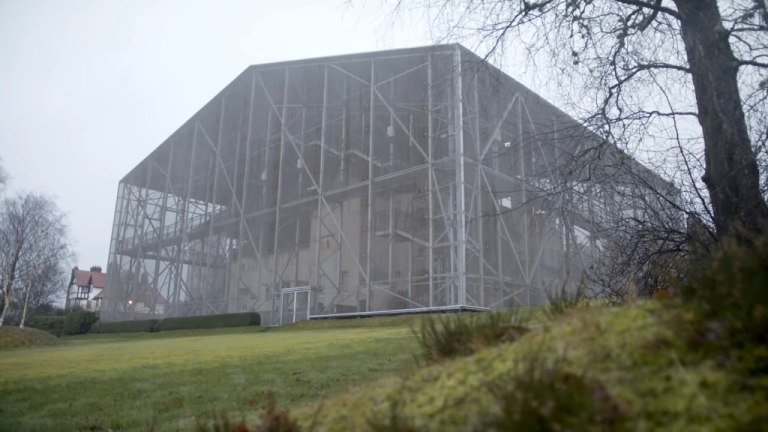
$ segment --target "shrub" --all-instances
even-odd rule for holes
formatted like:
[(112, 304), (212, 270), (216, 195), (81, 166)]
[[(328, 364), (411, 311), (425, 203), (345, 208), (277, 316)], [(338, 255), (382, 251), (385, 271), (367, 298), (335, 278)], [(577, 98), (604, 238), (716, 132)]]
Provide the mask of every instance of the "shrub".
[(151, 319), (149, 320), (119, 321), (109, 322), (105, 322), (101, 320), (97, 321), (91, 328), (90, 333), (119, 333), (142, 332), (151, 332), (156, 331), (155, 328), (159, 320)]
[(75, 310), (68, 314), (65, 318), (62, 331), (62, 335), (72, 335), (88, 333), (91, 327), (98, 319), (98, 315), (91, 311), (79, 310)]
[(154, 331), (164, 331), (175, 330), (196, 329), (230, 327), (236, 327), (256, 325), (260, 325), (260, 314), (253, 312), (239, 313), (197, 316), (168, 318), (158, 321), (154, 328)]
[[(693, 307), (696, 318), (693, 342), (697, 349), (705, 348), (721, 359), (733, 358), (744, 363), (750, 372), (768, 373), (768, 354), (765, 348), (768, 341), (768, 270), (768, 235), (753, 239), (735, 238), (723, 240), (708, 257), (692, 267), (690, 281), (681, 288), (682, 298)], [(755, 355), (744, 355), (748, 352)]]
[(297, 421), (290, 417), (289, 410), (278, 410), (276, 407), (275, 397), (272, 391), (267, 393), (267, 403), (264, 410), (261, 415), (259, 423), (252, 428), (248, 427), (245, 421), (231, 422), (226, 414), (220, 415), (213, 423), (212, 428), (198, 424), (196, 428), (196, 432), (297, 432), (301, 430)]
[(434, 316), (430, 315), (421, 320), (419, 331), (415, 332), (422, 352), (422, 358), (429, 363), (442, 359), (468, 355), (478, 351), (483, 348), (501, 343), (514, 341), (527, 332), (527, 328), (519, 324), (518, 314), (514, 313), (490, 312), (454, 316), (448, 315)]
[(402, 413), (404, 406), (403, 401), (395, 394), (388, 397), (388, 411), (383, 415), (375, 415), (367, 419), (366, 423), (373, 432), (412, 432), (416, 430), (412, 424), (411, 420), (405, 417)]
[(274, 394), (271, 391), (267, 393), (267, 404), (265, 410), (261, 415), (259, 424), (254, 428), (254, 432), (298, 432), (300, 429), (296, 420), (292, 419), (290, 416), (289, 410), (277, 410)]
[(579, 283), (574, 291), (568, 290), (567, 285), (563, 283), (558, 290), (547, 290), (546, 294), (548, 302), (544, 310), (546, 317), (552, 319), (564, 315), (567, 311), (578, 307), (586, 303), (585, 282), (583, 281)]
[(38, 329), (45, 331), (58, 337), (62, 335), (65, 318), (65, 316), (57, 315), (38, 315), (31, 317), (27, 322), (25, 326)]
[(530, 364), (509, 383), (494, 385), (490, 390), (494, 397), (498, 401), (500, 410), (498, 414), (489, 416), (483, 426), (482, 430), (561, 431), (585, 431), (618, 430), (622, 417), (622, 413), (619, 405), (600, 382), (562, 370), (553, 366), (540, 366), (538, 362), (529, 360)]

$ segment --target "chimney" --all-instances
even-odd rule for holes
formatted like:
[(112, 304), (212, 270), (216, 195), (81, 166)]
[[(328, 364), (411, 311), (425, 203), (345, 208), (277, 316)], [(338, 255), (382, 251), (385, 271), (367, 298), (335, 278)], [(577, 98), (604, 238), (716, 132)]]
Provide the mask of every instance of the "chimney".
[(90, 269), (91, 272), (94, 273), (102, 273), (102, 267), (100, 266), (92, 266)]

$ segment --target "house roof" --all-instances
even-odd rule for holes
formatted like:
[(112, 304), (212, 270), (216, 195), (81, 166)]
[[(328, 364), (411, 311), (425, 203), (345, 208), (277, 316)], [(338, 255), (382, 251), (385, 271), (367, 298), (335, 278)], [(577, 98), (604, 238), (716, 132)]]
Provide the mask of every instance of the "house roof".
[(137, 303), (142, 303), (146, 305), (151, 305), (154, 299), (155, 304), (160, 305), (165, 305), (167, 302), (165, 298), (159, 293), (157, 293), (157, 296), (153, 298), (152, 291), (146, 290), (140, 293), (134, 301)]
[(106, 280), (106, 273), (98, 272), (93, 272), (86, 270), (82, 270), (76, 269), (73, 270), (74, 282), (77, 285), (83, 287), (91, 285), (95, 288), (104, 288)]

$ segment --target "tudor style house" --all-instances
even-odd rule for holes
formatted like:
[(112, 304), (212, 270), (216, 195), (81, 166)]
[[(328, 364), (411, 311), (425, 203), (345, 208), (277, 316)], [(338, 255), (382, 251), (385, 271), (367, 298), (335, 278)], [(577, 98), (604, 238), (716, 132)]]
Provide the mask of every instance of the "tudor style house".
[(67, 295), (64, 308), (69, 309), (75, 307), (80, 307), (86, 310), (97, 311), (100, 309), (103, 291), (105, 286), (106, 275), (100, 266), (94, 266), (87, 270), (80, 270), (76, 265), (72, 270), (71, 276), (67, 291)]

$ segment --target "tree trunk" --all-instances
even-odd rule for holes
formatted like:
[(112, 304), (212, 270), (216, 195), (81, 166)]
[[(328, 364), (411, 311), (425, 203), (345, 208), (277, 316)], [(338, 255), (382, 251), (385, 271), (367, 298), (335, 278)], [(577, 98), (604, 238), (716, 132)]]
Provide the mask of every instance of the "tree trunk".
[(0, 312), (0, 326), (3, 326), (7, 311), (10, 307), (12, 288), (13, 279), (14, 278), (10, 277), (5, 281), (5, 285), (3, 286), (4, 300), (2, 305), (2, 309)]
[(66, 298), (65, 301), (64, 310), (69, 311), (70, 309), (70, 301), (71, 293), (72, 283), (71, 281), (67, 288)]
[(0, 313), (0, 327), (4, 324), (5, 317), (7, 312), (10, 307), (12, 290), (15, 279), (14, 277), (18, 263), (18, 257), (21, 249), (18, 246), (15, 251), (16, 253), (13, 258), (10, 265), (5, 279), (5, 283), (3, 287), (4, 299)]
[(698, 108), (698, 118), (702, 128), (705, 148), (705, 174), (703, 180), (709, 192), (713, 207), (715, 228), (719, 237), (729, 233), (737, 226), (746, 230), (747, 235), (761, 232), (761, 225), (768, 217), (768, 208), (759, 191), (759, 171), (748, 133), (737, 81), (738, 63), (732, 51), (721, 17), (716, 0), (674, 0), (680, 14), (680, 24), (692, 77)]
[(23, 305), (22, 314), (19, 327), (24, 328), (27, 313), (28, 303), (29, 297), (32, 289), (34, 278), (30, 277), (25, 295), (24, 303)]
[(8, 303), (9, 303), (7, 295), (6, 295), (3, 302), (2, 306), (2, 310), (0, 313), (0, 327), (3, 326), (4, 321), (7, 309), (8, 309)]

